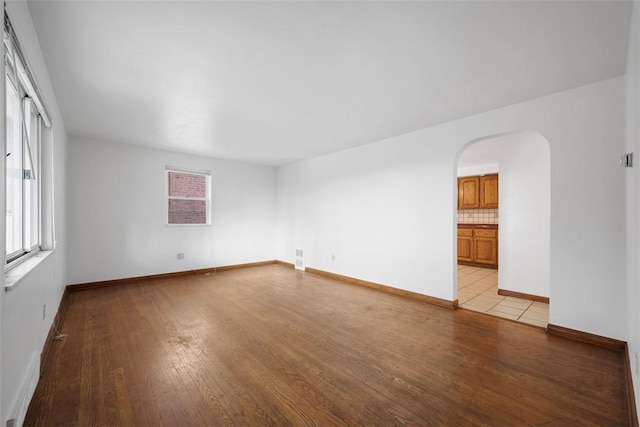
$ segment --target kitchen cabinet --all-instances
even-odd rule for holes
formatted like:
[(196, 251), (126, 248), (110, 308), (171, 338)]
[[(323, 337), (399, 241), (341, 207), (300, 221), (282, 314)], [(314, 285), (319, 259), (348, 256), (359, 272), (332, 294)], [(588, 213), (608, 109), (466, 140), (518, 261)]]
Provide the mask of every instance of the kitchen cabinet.
[(474, 176), (472, 177), (468, 177), (458, 178), (458, 209), (475, 209), (479, 208), (479, 176)]
[(479, 181), (479, 188), (480, 192), (479, 197), (479, 205), (481, 209), (498, 208), (498, 176), (499, 175), (495, 174), (480, 176)]
[(471, 225), (465, 225), (465, 228), (458, 228), (457, 249), (458, 247), (458, 263), (465, 264), (479, 265), (496, 268), (498, 267), (498, 230), (481, 226), (475, 228)]
[(462, 261), (473, 262), (473, 230), (469, 229), (458, 229), (458, 237), (457, 241), (458, 255), (458, 261)]
[(498, 208), (498, 174), (487, 174), (489, 175), (462, 177), (458, 178), (458, 210), (471, 209), (493, 209)]

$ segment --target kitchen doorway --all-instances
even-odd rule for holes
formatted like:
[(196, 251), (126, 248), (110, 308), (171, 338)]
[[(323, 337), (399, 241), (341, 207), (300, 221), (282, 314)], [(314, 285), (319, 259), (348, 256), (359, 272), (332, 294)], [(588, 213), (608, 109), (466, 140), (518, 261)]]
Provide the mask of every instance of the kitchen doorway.
[(550, 176), (549, 145), (545, 138), (535, 132), (518, 132), (475, 140), (465, 146), (458, 156), (456, 181), (458, 192), (456, 270), (456, 291), (459, 307), (546, 328), (549, 322), (550, 202)]

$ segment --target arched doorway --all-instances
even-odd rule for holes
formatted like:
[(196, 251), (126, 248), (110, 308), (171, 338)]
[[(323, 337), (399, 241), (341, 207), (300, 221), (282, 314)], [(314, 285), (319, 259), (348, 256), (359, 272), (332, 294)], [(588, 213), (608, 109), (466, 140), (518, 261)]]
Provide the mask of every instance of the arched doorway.
[[(458, 152), (456, 180), (461, 177), (478, 177), (497, 174), (498, 190), (498, 202), (496, 206), (491, 205), (474, 207), (470, 204), (459, 206), (456, 224), (459, 236), (456, 254), (458, 265), (455, 293), (460, 307), (544, 327), (548, 322), (548, 307), (550, 300), (549, 268), (550, 256), (550, 151), (548, 141), (539, 133), (524, 131), (480, 138), (469, 142)], [(488, 252), (491, 248), (488, 235), (495, 235), (496, 251), (496, 265), (487, 265)], [(478, 253), (478, 261), (468, 254), (469, 249)]]

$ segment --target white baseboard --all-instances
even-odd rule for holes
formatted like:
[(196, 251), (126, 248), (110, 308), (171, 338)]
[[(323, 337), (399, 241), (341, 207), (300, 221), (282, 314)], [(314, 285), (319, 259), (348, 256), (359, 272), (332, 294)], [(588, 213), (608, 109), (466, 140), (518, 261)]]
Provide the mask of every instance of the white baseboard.
[(7, 420), (6, 427), (22, 427), (31, 400), (33, 396), (39, 380), (40, 374), (40, 354), (37, 352), (33, 352), (25, 377), (23, 380), (18, 396), (11, 412), (10, 419)]

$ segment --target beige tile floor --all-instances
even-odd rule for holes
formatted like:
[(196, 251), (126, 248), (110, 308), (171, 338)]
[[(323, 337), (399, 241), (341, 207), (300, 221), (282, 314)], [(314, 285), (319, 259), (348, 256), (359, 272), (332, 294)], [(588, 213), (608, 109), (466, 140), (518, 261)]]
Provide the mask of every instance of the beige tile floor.
[(517, 298), (498, 295), (498, 271), (493, 269), (481, 268), (470, 266), (458, 265), (458, 299), (460, 307), (493, 315), (541, 327), (546, 327), (548, 323), (549, 311), (549, 304)]

